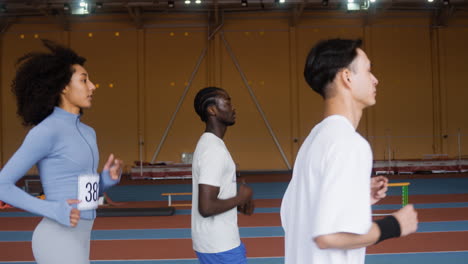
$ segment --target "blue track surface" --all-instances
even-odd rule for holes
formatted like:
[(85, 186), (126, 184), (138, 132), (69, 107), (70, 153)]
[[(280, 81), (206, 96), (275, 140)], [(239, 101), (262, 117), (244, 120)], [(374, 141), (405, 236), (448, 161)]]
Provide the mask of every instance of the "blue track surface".
[[(468, 264), (468, 251), (460, 252), (435, 252), (388, 254), (371, 254), (366, 257), (366, 264), (423, 264)], [(164, 192), (191, 192), (191, 184), (176, 184), (174, 185), (162, 185), (116, 186), (108, 192), (114, 201), (167, 201), (166, 197), (160, 195)], [(91, 235), (93, 240), (163, 239), (190, 239), (190, 229), (186, 228), (179, 229), (147, 229), (117, 230), (94, 230)], [(456, 178), (442, 177), (434, 179), (416, 179), (393, 181), (391, 182), (410, 182), (409, 192), (411, 201), (411, 195), (452, 194), (461, 194), (468, 193), (468, 178)], [(256, 199), (281, 199), (287, 186), (287, 182), (276, 182), (272, 183), (255, 183), (249, 184), (254, 190)], [(444, 222), (427, 222), (419, 224), (418, 232), (468, 232), (468, 221), (448, 221)], [(281, 227), (241, 227), (240, 231), (241, 237), (282, 237), (284, 233)], [(93, 264), (166, 264), (194, 264), (199, 262), (195, 259), (182, 259), (180, 260), (124, 260), (102, 261), (92, 261)], [(0, 242), (31, 241), (32, 231), (0, 231)], [(429, 208), (458, 208), (465, 211), (468, 207), (468, 202), (455, 202), (453, 203), (431, 203), (415, 204), (416, 209)], [(249, 264), (284, 264), (284, 257), (272, 258), (249, 258)], [(30, 217), (35, 215), (24, 212), (0, 212), (0, 217)], [(400, 208), (401, 204), (374, 205), (372, 210), (395, 210)], [(256, 213), (279, 213), (279, 207), (270, 208), (256, 208)], [(401, 196), (401, 187), (389, 188), (388, 196)], [(176, 214), (189, 215), (191, 210), (184, 209), (176, 211)], [(173, 200), (190, 200), (192, 196), (177, 196)], [(0, 264), (12, 263), (19, 264), (34, 264), (35, 262), (0, 262)]]
[[(107, 192), (113, 200), (118, 201), (167, 201), (166, 197), (160, 195), (165, 192), (191, 192), (191, 184), (173, 184), (169, 185), (134, 185), (116, 186)], [(392, 183), (403, 182), (410, 182), (409, 191), (410, 195), (448, 194), (459, 194), (468, 193), (468, 178), (446, 178), (424, 179), (392, 180)], [(252, 183), (248, 184), (254, 189), (254, 199), (281, 199), (287, 187), (288, 182), (271, 182), (269, 183)], [(389, 188), (388, 195), (392, 196), (397, 195), (401, 195), (401, 187), (394, 187)], [(172, 200), (189, 200), (192, 196), (175, 196)]]
[[(439, 252), (417, 253), (386, 254), (367, 254), (365, 264), (413, 264), (417, 263), (432, 264), (468, 264), (468, 252), (464, 251), (460, 252), (455, 251), (453, 252)], [(183, 259), (179, 260), (124, 260), (102, 261), (92, 261), (91, 264), (198, 264), (199, 262), (195, 259)], [(272, 257), (270, 258), (248, 258), (249, 264), (284, 264), (284, 258), (280, 257)], [(0, 262), (0, 264), (9, 264), (13, 263), (18, 264), (35, 264), (35, 262)]]
[[(468, 208), (468, 202), (457, 202), (455, 203), (438, 203), (418, 204), (414, 204), (415, 208), (418, 209), (443, 208)], [(39, 216), (28, 212), (0, 212), (0, 217), (30, 217)], [(401, 204), (386, 204), (384, 205), (376, 205), (372, 206), (372, 210), (397, 210), (401, 208)], [(264, 208), (255, 208), (255, 214), (262, 213), (280, 213), (280, 207), (266, 207)], [(189, 209), (177, 209), (175, 213), (177, 215), (189, 215), (192, 211)]]
[[(91, 238), (93, 240), (129, 240), (136, 239), (140, 240), (149, 239), (191, 239), (191, 233), (189, 228), (177, 228), (175, 229), (139, 229), (117, 230), (93, 230)], [(432, 222), (420, 223), (418, 229), (418, 233), (437, 232), (462, 231), (468, 231), (468, 221), (446, 221), (444, 222)], [(240, 227), (240, 234), (242, 238), (255, 237), (284, 237), (284, 232), (282, 227), (273, 226), (275, 227)], [(8, 242), (31, 241), (32, 237), (32, 231), (0, 231), (0, 242)]]

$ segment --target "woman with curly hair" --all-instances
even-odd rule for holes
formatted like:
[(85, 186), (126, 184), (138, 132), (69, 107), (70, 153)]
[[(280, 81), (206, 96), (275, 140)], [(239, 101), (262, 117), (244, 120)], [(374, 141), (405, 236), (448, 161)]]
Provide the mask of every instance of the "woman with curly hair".
[[(0, 172), (0, 200), (19, 208), (44, 217), (34, 231), (32, 241), (33, 254), (38, 264), (89, 264), (90, 237), (98, 203), (98, 198), (105, 190), (119, 181), (122, 163), (111, 154), (101, 173), (97, 173), (99, 158), (95, 132), (91, 127), (81, 123), (80, 118), (83, 109), (91, 107), (92, 96), (96, 88), (84, 67), (85, 58), (79, 56), (72, 50), (47, 40), (43, 40), (43, 44), (50, 52), (32, 52), (18, 59), (19, 66), (12, 84), (12, 90), (17, 99), (18, 115), (22, 118), (24, 126), (32, 126), (23, 143)], [(42, 200), (32, 196), (14, 185), (36, 163), (46, 198)]]

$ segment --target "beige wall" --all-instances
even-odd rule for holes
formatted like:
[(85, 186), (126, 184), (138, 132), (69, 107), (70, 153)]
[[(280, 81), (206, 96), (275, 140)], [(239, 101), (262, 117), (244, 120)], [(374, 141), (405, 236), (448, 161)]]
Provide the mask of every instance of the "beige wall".
[[(224, 46), (220, 47), (222, 54), (222, 73), (221, 86), (226, 88), (230, 92), (235, 104), (238, 116), (236, 125), (230, 130), (226, 141), (233, 151), (233, 157), (239, 164), (241, 169), (263, 168), (280, 169), (287, 167), (279, 149), (274, 140), (252, 97), (244, 83), (231, 55), (234, 55), (239, 68), (244, 73), (247, 83), (251, 88), (260, 108), (267, 120), (272, 132), (276, 136), (282, 152), (290, 165), (293, 154), (291, 150), (292, 135), (290, 118), (291, 114), (291, 102), (289, 84), (290, 77), (289, 66), (289, 57), (288, 26), (287, 21), (267, 21), (263, 24), (254, 25), (246, 21), (228, 21), (225, 26), (225, 39), (231, 49), (231, 54)], [(242, 158), (249, 155), (249, 159)]]
[[(429, 13), (385, 13), (370, 20), (353, 13), (317, 13), (304, 13), (299, 25), (293, 27), (289, 25), (288, 13), (242, 14), (225, 15), (223, 29), (224, 38), (231, 48), (232, 53), (227, 50), (219, 33), (209, 42), (207, 22), (203, 15), (162, 15), (146, 18), (144, 29), (136, 29), (127, 16), (105, 16), (78, 18), (71, 21), (70, 31), (64, 31), (51, 20), (38, 18), (25, 19), (13, 25), (1, 36), (0, 45), (0, 101), (1, 105), (0, 146), (0, 160), (3, 165), (21, 143), (27, 130), (22, 127), (16, 115), (16, 106), (10, 91), (10, 83), (15, 71), (14, 63), (17, 58), (28, 51), (43, 49), (37, 37), (55, 40), (69, 46), (88, 59), (86, 66), (94, 83), (99, 84), (92, 109), (86, 111), (83, 121), (96, 128), (102, 163), (110, 153), (115, 153), (130, 165), (136, 160), (150, 161), (159, 147), (156, 160), (180, 162), (181, 152), (192, 152), (204, 126), (193, 111), (193, 97), (200, 88), (210, 85), (221, 86), (230, 93), (237, 111), (237, 122), (226, 134), (225, 140), (241, 170), (270, 170), (287, 169), (287, 162), (292, 166), (299, 147), (311, 129), (322, 117), (322, 100), (304, 82), (302, 73), (306, 55), (311, 47), (319, 40), (332, 37), (364, 39), (364, 48), (373, 64), (373, 71), (379, 80), (377, 105), (365, 111), (358, 130), (370, 141), (376, 159), (387, 159), (389, 154), (395, 159), (422, 158), (424, 154), (447, 154), (453, 157), (458, 155), (458, 130), (461, 134), (461, 154), (468, 154), (468, 121), (464, 109), (468, 91), (462, 77), (467, 75), (468, 18), (453, 17), (448, 27), (432, 27)], [(230, 55), (233, 55), (277, 139), (285, 158), (285, 162), (242, 78)], [(191, 81), (191, 86), (162, 144), (162, 139), (187, 85)], [(191, 77), (204, 50), (205, 54), (192, 81)]]
[(440, 80), (442, 104), (442, 117), (444, 121), (442, 128), (443, 133), (449, 135), (444, 141), (444, 151), (452, 156), (458, 155), (458, 147), (459, 145), (457, 136), (460, 130), (461, 137), (460, 144), (462, 151), (461, 155), (468, 155), (467, 149), (468, 147), (468, 117), (466, 108), (468, 95), (468, 83), (464, 81), (464, 77), (468, 76), (468, 52), (466, 48), (468, 45), (468, 27), (462, 25), (461, 27), (445, 28), (440, 30)]
[(368, 134), (376, 137), (388, 135), (392, 136), (391, 142), (387, 143), (381, 138), (376, 138), (372, 140), (375, 156), (381, 156), (390, 147), (394, 159), (421, 158), (423, 154), (432, 154), (433, 145), (432, 129), (433, 125), (432, 85), (431, 58), (429, 27), (420, 25), (401, 27), (389, 25), (374, 26), (370, 31), (370, 36), (372, 49), (369, 55), (372, 59), (373, 67), (376, 75), (380, 82), (378, 89), (377, 105), (372, 109), (374, 116), (372, 123), (372, 133)]
[[(202, 56), (207, 44), (206, 38), (207, 32), (202, 28), (194, 28), (184, 29), (171, 28), (167, 29), (150, 29), (145, 32), (145, 87), (144, 92), (145, 116), (144, 120), (145, 126), (144, 135), (146, 160), (150, 161), (161, 142), (165, 132), (188, 83), (193, 72), (196, 68), (198, 60)], [(197, 88), (207, 84), (207, 66), (206, 57), (202, 61), (184, 100), (162, 145), (157, 160), (162, 161), (173, 161), (180, 162), (181, 152), (193, 152), (199, 133), (203, 128), (193, 110), (193, 101)]]

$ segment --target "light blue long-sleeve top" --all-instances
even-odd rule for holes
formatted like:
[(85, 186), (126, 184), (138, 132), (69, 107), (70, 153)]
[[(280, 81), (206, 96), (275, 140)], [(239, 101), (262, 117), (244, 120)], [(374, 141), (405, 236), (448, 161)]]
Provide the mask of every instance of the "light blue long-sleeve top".
[[(66, 111), (56, 106), (54, 112), (30, 130), (21, 146), (0, 172), (0, 200), (27, 211), (50, 218), (66, 226), (70, 226), (70, 213), (72, 208), (77, 206), (67, 204), (67, 199), (78, 199), (78, 176), (86, 174), (97, 174), (97, 167), (99, 163), (99, 154), (97, 146), (95, 131), (90, 127), (80, 122), (80, 116)], [(24, 176), (31, 167), (37, 165), (46, 200), (42, 200), (30, 195), (15, 185), (18, 180)], [(109, 171), (105, 170), (100, 174), (99, 191), (101, 195), (104, 190), (118, 182), (111, 179)], [(97, 210), (86, 210), (80, 212), (80, 217), (84, 219), (95, 219)]]

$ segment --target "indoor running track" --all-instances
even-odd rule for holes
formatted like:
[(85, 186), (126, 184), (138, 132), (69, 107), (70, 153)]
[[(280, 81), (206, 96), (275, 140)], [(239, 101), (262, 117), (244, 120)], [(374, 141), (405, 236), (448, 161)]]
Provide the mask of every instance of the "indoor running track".
[[(418, 232), (408, 237), (389, 240), (368, 248), (366, 260), (366, 264), (408, 263), (415, 264), (468, 264), (468, 176), (447, 174), (436, 177), (412, 176), (410, 180), (399, 178), (390, 182), (411, 181), (409, 201), (417, 208), (420, 221)], [(92, 236), (91, 255), (92, 263), (107, 264), (151, 263), (186, 264), (198, 263), (191, 248), (190, 231), (190, 208), (180, 208), (174, 216), (146, 217), (101, 217), (96, 220)], [(249, 184), (255, 189), (256, 213), (252, 216), (239, 215), (240, 232), (242, 240), (246, 246), (250, 264), (264, 263), (275, 264), (284, 262), (283, 238), (284, 234), (280, 224), (279, 209), (282, 196), (287, 185), (287, 181), (267, 182), (257, 180)], [(34, 263), (31, 250), (32, 231), (40, 220), (37, 216), (17, 210), (1, 210), (0, 215), (0, 263)], [(191, 184), (166, 184), (162, 185), (119, 185), (108, 194), (116, 201), (131, 201), (121, 206), (147, 206), (164, 204), (161, 192), (190, 192)], [(391, 188), (388, 197), (373, 208), (375, 213), (387, 213), (400, 207), (400, 188)], [(269, 176), (262, 176), (264, 180)]]

